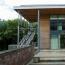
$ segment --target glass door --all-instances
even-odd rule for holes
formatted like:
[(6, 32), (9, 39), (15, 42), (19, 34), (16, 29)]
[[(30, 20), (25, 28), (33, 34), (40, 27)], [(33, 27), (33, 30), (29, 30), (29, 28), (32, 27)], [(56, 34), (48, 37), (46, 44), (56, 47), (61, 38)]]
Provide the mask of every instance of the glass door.
[(51, 35), (51, 49), (59, 49), (58, 38), (58, 36), (56, 35)]

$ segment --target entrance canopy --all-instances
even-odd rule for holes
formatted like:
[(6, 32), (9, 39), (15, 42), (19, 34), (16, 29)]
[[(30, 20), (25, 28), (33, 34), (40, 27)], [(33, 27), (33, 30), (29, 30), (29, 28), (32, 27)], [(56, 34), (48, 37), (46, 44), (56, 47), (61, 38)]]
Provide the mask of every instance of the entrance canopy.
[(21, 15), (29, 21), (35, 21), (36, 23), (37, 19), (37, 12), (39, 9), (41, 19), (44, 15), (51, 15), (56, 14), (54, 15), (61, 14), (65, 14), (65, 5), (20, 5), (22, 6), (17, 6), (13, 8)]

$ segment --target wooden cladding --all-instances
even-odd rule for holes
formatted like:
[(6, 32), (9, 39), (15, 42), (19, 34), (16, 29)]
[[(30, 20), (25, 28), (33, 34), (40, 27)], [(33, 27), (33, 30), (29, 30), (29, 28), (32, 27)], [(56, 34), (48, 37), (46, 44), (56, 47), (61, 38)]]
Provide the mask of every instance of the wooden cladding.
[(44, 17), (40, 19), (40, 48), (49, 49), (50, 47), (50, 42), (49, 44), (50, 40), (50, 25), (49, 16), (48, 15), (44, 15), (46, 16), (42, 16)]
[(20, 15), (21, 13), (23, 17), (24, 17), (29, 21), (31, 21), (36, 22), (37, 20), (37, 10), (35, 9), (24, 9), (20, 10)]

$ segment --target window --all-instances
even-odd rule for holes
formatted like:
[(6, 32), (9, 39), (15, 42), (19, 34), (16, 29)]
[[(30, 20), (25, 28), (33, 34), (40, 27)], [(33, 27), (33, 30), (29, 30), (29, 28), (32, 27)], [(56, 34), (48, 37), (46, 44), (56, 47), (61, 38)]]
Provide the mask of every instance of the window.
[(50, 30), (53, 31), (60, 31), (65, 30), (65, 15), (55, 15), (53, 16), (54, 15), (50, 16)]
[(58, 20), (58, 29), (57, 27), (58, 31), (62, 31), (62, 20)]
[(50, 16), (50, 29), (51, 35), (50, 33), (51, 43), (51, 49), (57, 49), (61, 48), (61, 49), (65, 48), (65, 15), (55, 15), (53, 16), (54, 15)]
[(55, 20), (51, 20), (50, 23), (50, 30), (52, 31), (56, 31), (57, 29), (57, 21)]
[(65, 20), (62, 20), (62, 30), (65, 30)]

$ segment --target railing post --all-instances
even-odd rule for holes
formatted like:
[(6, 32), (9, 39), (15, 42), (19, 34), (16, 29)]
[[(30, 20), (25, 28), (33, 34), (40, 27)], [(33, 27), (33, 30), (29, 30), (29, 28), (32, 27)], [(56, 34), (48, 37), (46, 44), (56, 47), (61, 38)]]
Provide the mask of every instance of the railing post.
[[(19, 27), (21, 20), (22, 17), (18, 14), (19, 21), (18, 22), (18, 26), (17, 37), (17, 48), (21, 47), (20, 46), (19, 44), (20, 40), (19, 37), (20, 39), (20, 25)], [(19, 11), (18, 10), (18, 12), (19, 12)]]
[[(17, 34), (17, 49), (19, 46), (19, 20), (18, 22), (18, 26), (17, 29), (18, 27)], [(18, 15), (18, 19), (19, 17), (21, 15)]]

